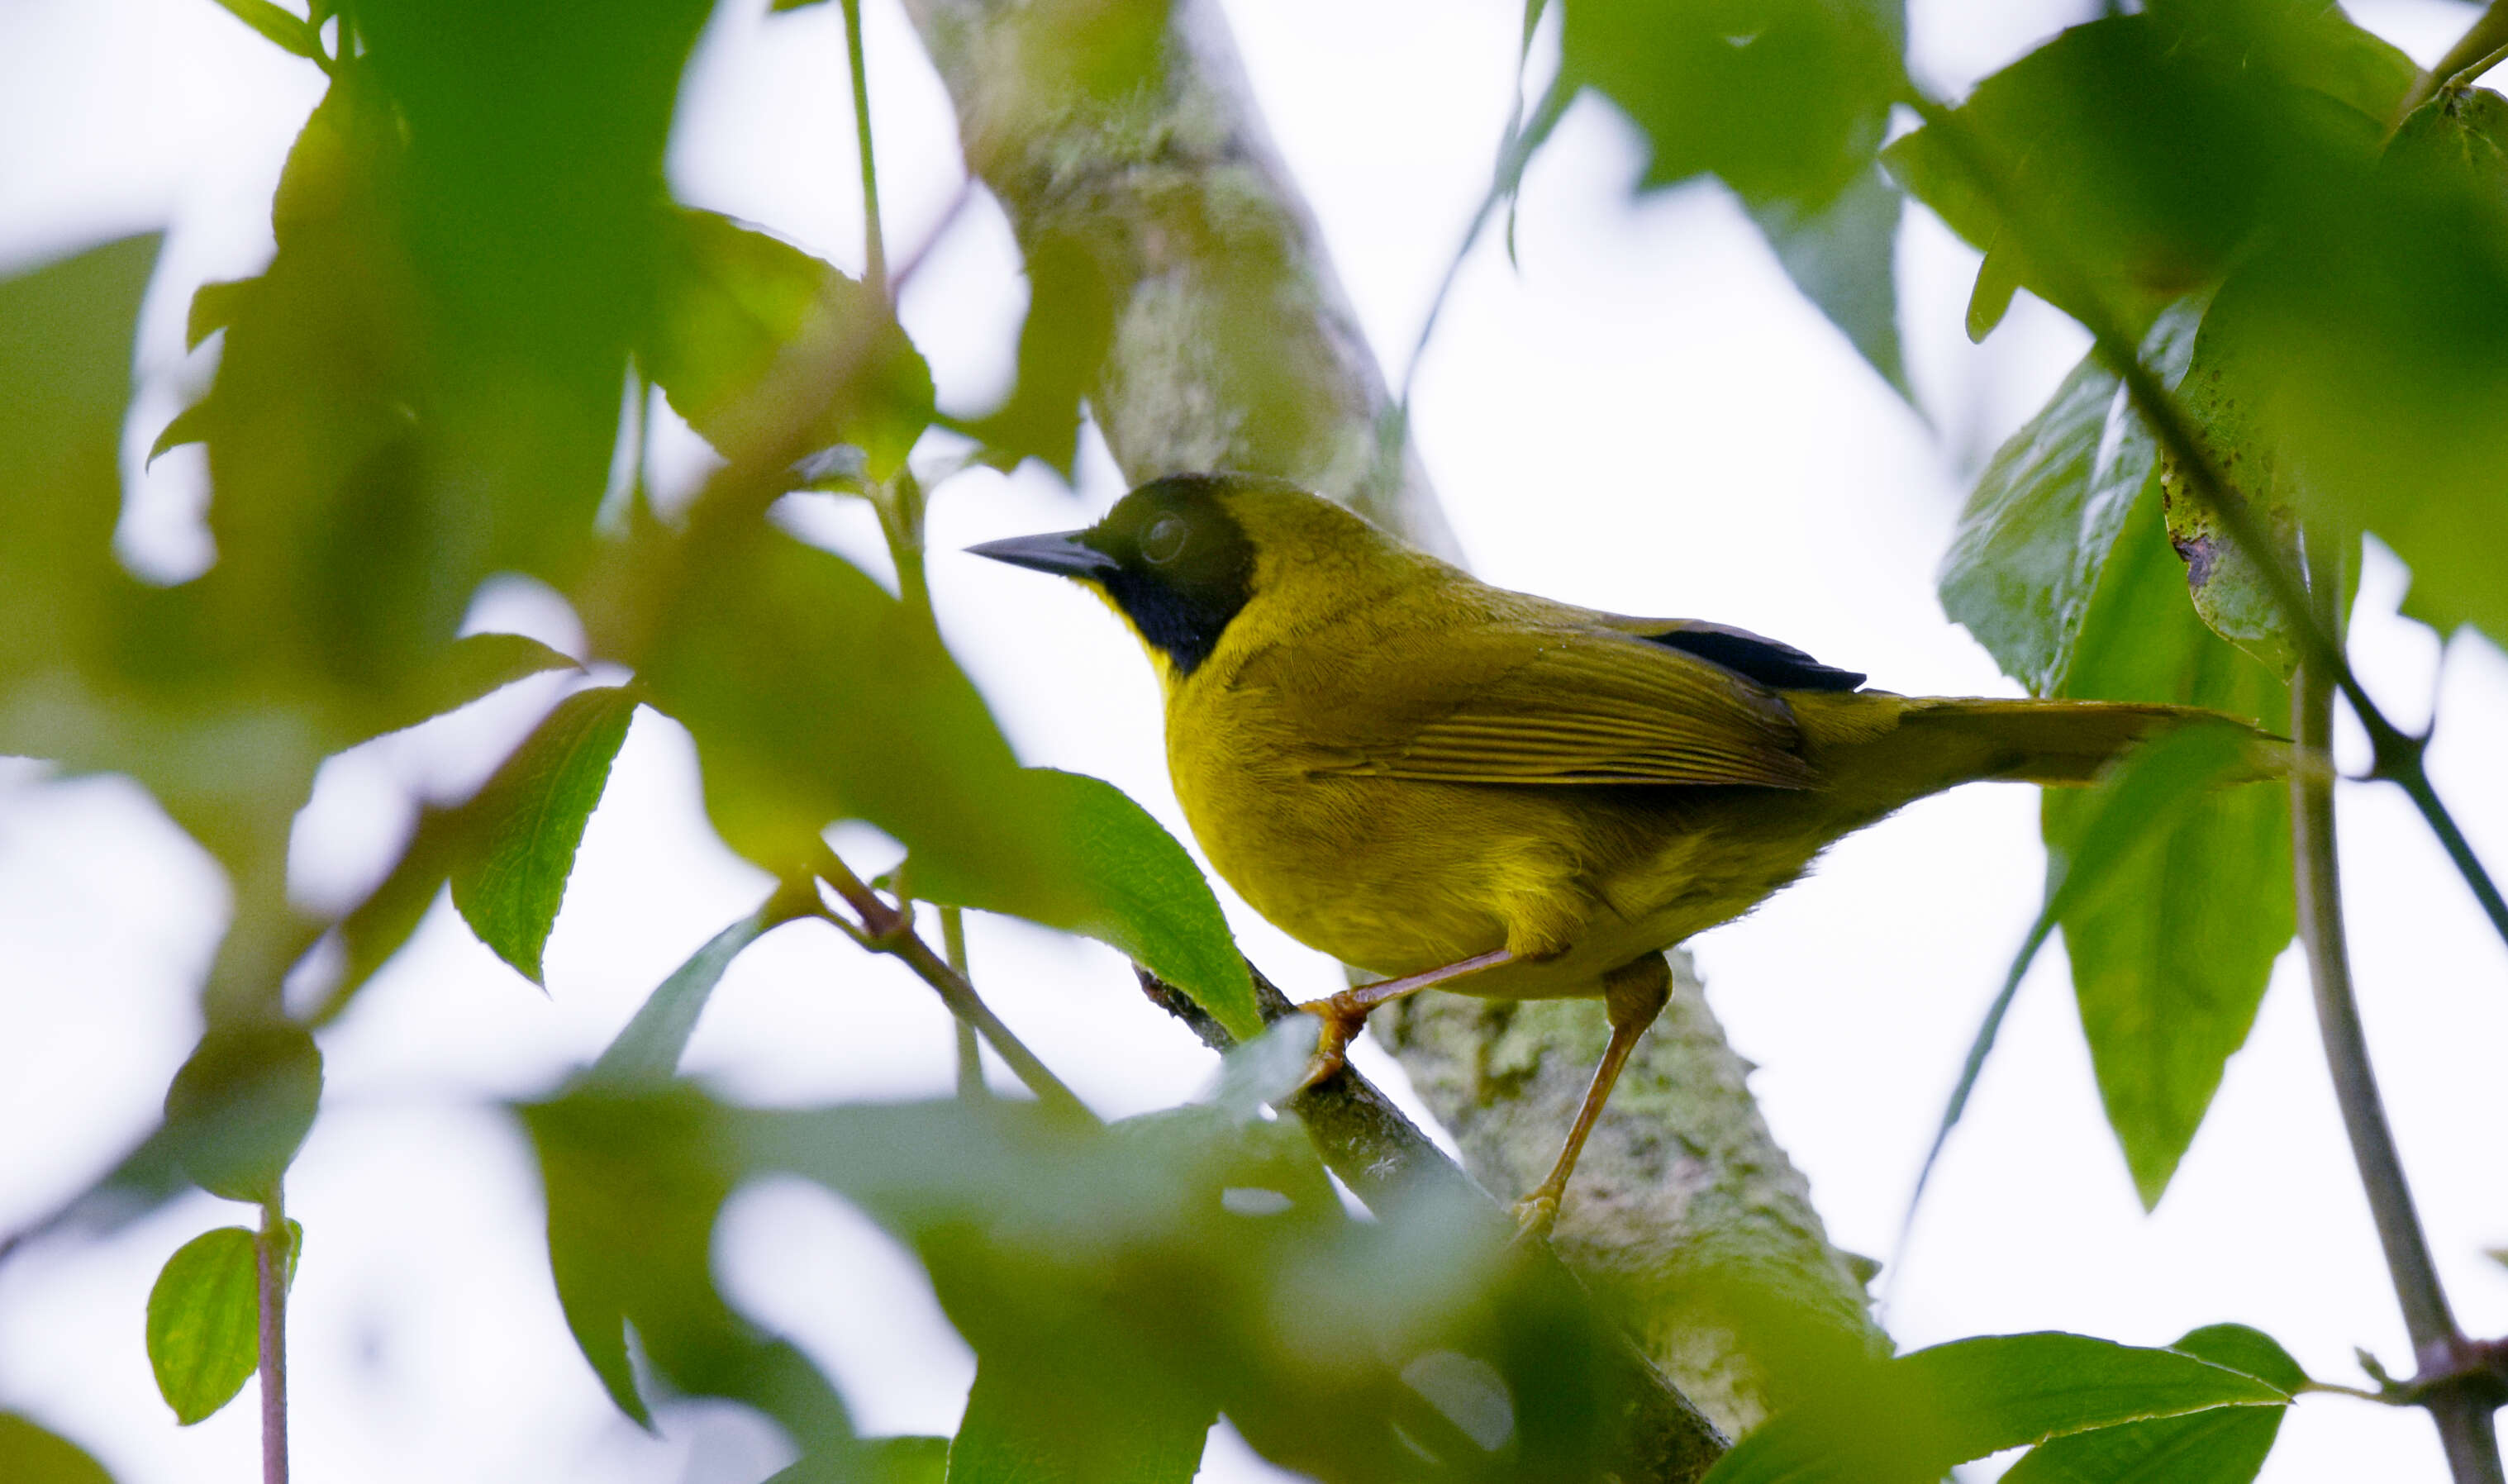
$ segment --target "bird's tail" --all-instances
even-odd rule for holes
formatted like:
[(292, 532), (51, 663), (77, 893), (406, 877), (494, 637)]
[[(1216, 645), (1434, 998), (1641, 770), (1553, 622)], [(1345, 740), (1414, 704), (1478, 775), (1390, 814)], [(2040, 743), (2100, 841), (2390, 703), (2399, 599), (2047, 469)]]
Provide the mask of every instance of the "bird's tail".
[[(1908, 799), (1970, 781), (2006, 780), (2055, 786), (2083, 786), (2137, 744), (2176, 727), (2204, 723), (2234, 726), (2246, 735), (2246, 766), (2229, 781), (2244, 782), (2283, 776), (2292, 765), (2292, 745), (2239, 719), (2204, 709), (2158, 704), (2053, 699), (1887, 697), (1898, 703), (1893, 717), (1874, 711), (1856, 716), (1841, 706), (1825, 718), (1813, 697), (1789, 696), (1803, 720), (1817, 767), (1828, 750), (1861, 755), (1822, 769), (1837, 777), (1864, 777)], [(1864, 692), (1837, 700), (1884, 699)]]

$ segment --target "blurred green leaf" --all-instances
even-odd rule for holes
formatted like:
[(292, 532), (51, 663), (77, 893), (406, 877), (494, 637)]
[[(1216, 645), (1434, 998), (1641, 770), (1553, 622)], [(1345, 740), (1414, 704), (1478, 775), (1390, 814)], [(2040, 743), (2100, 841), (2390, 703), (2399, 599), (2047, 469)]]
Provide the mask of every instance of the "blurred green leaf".
[(1820, 1404), (1782, 1414), (1743, 1440), (1705, 1476), (1710, 1484), (1933, 1484), (1954, 1465), (2005, 1449), (2148, 1419), (2205, 1413), (2217, 1408), (2281, 1407), (2289, 1395), (2254, 1377), (2170, 1350), (2137, 1349), (2079, 1335), (2050, 1332), (1976, 1338), (1939, 1346), (1872, 1365), (1864, 1383)]
[[(1217, 1419), (1216, 1407), (1163, 1387), (1115, 1384), (1075, 1386), (1070, 1365), (1025, 1368), (980, 1359), (960, 1428), (947, 1453), (947, 1484), (1189, 1484), (1198, 1471), (1207, 1435)], [(1092, 1325), (1083, 1324), (1072, 1338), (1075, 1348), (1090, 1343)]]
[[(849, 1448), (802, 1459), (769, 1478), (765, 1484), (943, 1484), (950, 1439), (942, 1436), (898, 1435), (861, 1439)], [(793, 9), (798, 5), (778, 5), (776, 9)], [(804, 5), (818, 0), (800, 0)]]
[(646, 369), (677, 411), (719, 449), (732, 454), (761, 442), (777, 410), (758, 397), (788, 348), (802, 341), (821, 345), (854, 371), (843, 380), (848, 392), (818, 423), (813, 446), (852, 445), (865, 450), (867, 477), (876, 482), (894, 476), (934, 414), (931, 371), (877, 294), (819, 259), (716, 213), (682, 209), (671, 213), (656, 326), (642, 350)]
[[(2261, 784), (2209, 792), (2155, 813), (2156, 837), (2112, 874), (2108, 888), (2059, 905), (2058, 914), (2104, 1106), (2146, 1205), (2156, 1204), (2205, 1114), (2228, 1057), (2245, 1041), (2276, 957), (2295, 932), (2287, 790)], [(2207, 631), (2185, 600), (2181, 566), (2162, 538), (2155, 491), (2146, 491), (2121, 536), (2088, 613), (2061, 693), (2079, 698), (2172, 702), (2268, 721), (2289, 715), (2285, 687), (2269, 670)], [(2099, 808), (2092, 794), (2049, 790), (2041, 807), (2050, 856), (2088, 850)]]
[(1809, 210), (1783, 199), (1751, 206), (1752, 213), (1793, 282), (1849, 339), (1865, 360), (1903, 397), (1913, 399), (1900, 353), (1895, 286), (1895, 245), (1902, 209), (1901, 198), (1875, 167), (1868, 167), (1823, 207)]
[(232, 324), (243, 299), (249, 294), (248, 285), (257, 280), (214, 280), (202, 283), (195, 291), (187, 314), (186, 330), (186, 350), (197, 350), (208, 337)]
[(289, 1023), (250, 1023), (210, 1028), (173, 1078), (164, 1102), (167, 1132), (184, 1169), (199, 1186), (223, 1198), (259, 1204), (270, 1200), (314, 1121), (322, 1091), (322, 1057), (308, 1032)]
[(1753, 205), (1782, 201), (1812, 213), (1826, 207), (1867, 167), (1881, 140), (1890, 108), (1903, 91), (1904, 10), (1898, 0), (1705, 0), (1669, 7), (1654, 0), (1566, 0), (1562, 69), (1568, 80), (1608, 95), (1645, 133), (1652, 149), (1643, 183), (1650, 187), (1672, 185), (1703, 173), (1715, 173)]
[(235, 1397), (259, 1365), (257, 1237), (250, 1229), (231, 1227), (210, 1231), (186, 1243), (167, 1259), (151, 1291), (147, 1307), (147, 1352), (161, 1392), (183, 1427), (207, 1419)]
[[(2004, 1475), (2004, 1484), (2251, 1484), (2276, 1438), (2284, 1408), (2226, 1407), (2178, 1417), (2140, 1422), (2060, 1437), (2038, 1446)], [(2247, 1326), (2224, 1323), (2192, 1331), (2168, 1348), (2258, 1378), (2283, 1391), (2295, 1393), (2307, 1383), (2306, 1375), (2272, 1339)]]
[(275, 44), (293, 55), (317, 61), (324, 60), (314, 25), (268, 0), (214, 0), (220, 7)]
[[(2275, 229), (2324, 209), (2342, 180), (2362, 177), (2374, 161), (2386, 115), (2355, 104), (2375, 93), (2383, 49), (2330, 7), (2258, 0), (2225, 6), (2156, 5), (2142, 15), (2113, 15), (2070, 29), (1982, 83), (1954, 113), (1966, 149), (1930, 125), (1894, 141), (1882, 156), (1893, 175), (1989, 258), (1992, 292), (1982, 278), (1971, 321), (1972, 334), (1990, 328), (2016, 283), (2064, 309), (2102, 321), (2117, 314), (2136, 335), (2172, 301), (2214, 286)], [(2064, 261), (2032, 262), (2030, 241)], [(1971, 172), (1978, 167), (1997, 183), (1988, 191)]]
[(1907, 393), (1897, 330), (1893, 258), (1900, 204), (1872, 167), (1894, 104), (1906, 89), (1901, 60), (1905, 31), (1902, 0), (1706, 0), (1670, 6), (1651, 0), (1565, 0), (1562, 73), (1554, 92), (1563, 99), (1588, 86), (1608, 97), (1645, 133), (1650, 153), (1641, 186), (1658, 189), (1713, 172), (1738, 192), (1792, 279), (1895, 389)]
[(2498, 469), (2508, 458), (2508, 369), (2496, 352), (2508, 326), (2508, 100), (2486, 90), (2464, 90), (2436, 97), (2405, 123), (2377, 178), (2297, 228), (2240, 282), (2250, 389), (2298, 485), (2303, 517), (2331, 534), (2365, 528), (2379, 536), (2414, 572), (2406, 612), (2446, 633), (2470, 622), (2496, 639), (2508, 638), (2508, 585), (2496, 580), (2508, 551), (2495, 495)]
[[(1967, 501), (1936, 579), (1946, 614), (1969, 629), (2005, 670), (2036, 695), (2055, 694), (2072, 663), (2086, 613), (2121, 529), (2157, 466), (2158, 450), (2113, 375), (2087, 358), (2063, 382), (2047, 407), (2000, 447)], [(2169, 386), (2185, 373), (2199, 315), (2194, 306), (2181, 306), (2158, 321), (2142, 352)]]
[(0, 543), (0, 751), (48, 753), (24, 747), (12, 723), (16, 688), (90, 647), (101, 608), (120, 592), (123, 578), (110, 546), (121, 505), (119, 457), (122, 426), (130, 398), (134, 326), (163, 239), (148, 235), (129, 238), (0, 280), (0, 490), (5, 492), (10, 539)]
[(752, 913), (719, 931), (658, 985), (594, 1063), (588, 1079), (599, 1084), (624, 1088), (660, 1086), (677, 1074), (678, 1064), (707, 1001), (731, 962), (750, 945), (798, 913), (781, 892)]
[(726, 534), (688, 560), (695, 566), (643, 668), (658, 705), (690, 728), (701, 754), (709, 813), (731, 845), (778, 875), (793, 875), (816, 857), (821, 830), (840, 819), (865, 819), (907, 845), (914, 892), (935, 902), (992, 910), (1100, 938), (1134, 955), (1250, 1034), (1256, 1027), (1249, 982), (1207, 887), (1178, 844), (1111, 786), (1047, 770), (1021, 769), (973, 686), (940, 645), (928, 620), (843, 560), (766, 530)]
[(1074, 477), (1083, 400), (1089, 395), (1113, 339), (1122, 278), (1117, 266), (1105, 260), (1102, 246), (1075, 232), (1032, 231), (1020, 241), (1030, 300), (1017, 343), (1015, 379), (1010, 397), (993, 412), (962, 422), (963, 429), (986, 447), (990, 461), (1008, 469), (1028, 456), (1038, 458), (1069, 481)]
[(521, 570), (567, 587), (585, 564), (615, 444), (627, 356), (648, 323), (662, 277), (664, 186), (662, 160), (685, 61), (713, 6), (710, 0), (623, 0), (598, 8), (508, 5), (501, 0), (368, 0), (355, 10), (364, 61), (385, 86), (407, 142), (401, 231), (428, 336), (418, 405), (428, 420), (427, 459), (419, 473), (429, 508), (460, 509), (474, 557), (492, 570)]
[(461, 637), (441, 649), (410, 681), (401, 693), (369, 723), (380, 735), (458, 709), (529, 676), (559, 670), (582, 670), (574, 659), (526, 636), (500, 633), (479, 633)]
[[(586, 1091), (522, 1111), (543, 1160), (560, 1290), (572, 1316), (630, 1312), (660, 1372), (672, 1375), (648, 1317), (684, 1282), (683, 1315), (711, 1302), (703, 1242), (721, 1195), (741, 1178), (783, 1172), (818, 1182), (870, 1215), (924, 1261), (942, 1306), (990, 1375), (967, 1419), (980, 1446), (950, 1468), (1008, 1462), (1113, 1466), (1153, 1416), (1180, 1454), (1220, 1409), (1274, 1463), (1327, 1479), (1411, 1478), (1443, 1465), (1443, 1476), (1491, 1480), (1590, 1477), (1617, 1414), (1599, 1386), (1602, 1335), (1563, 1287), (1539, 1285), (1489, 1231), (1443, 1208), (1400, 1212), (1381, 1224), (1349, 1222), (1299, 1130), (1193, 1107), (1107, 1128), (1011, 1100), (745, 1112), (709, 1103), (684, 1090), (628, 1099)], [(1476, 1442), (1403, 1377), (1414, 1358), (1444, 1350), (1483, 1364), (1512, 1405), (1513, 1432)], [(990, 1390), (1003, 1380), (1059, 1376), (1066, 1404), (1056, 1417)], [(590, 1242), (596, 1206), (641, 1227), (614, 1246)], [(675, 1232), (685, 1260), (657, 1264), (653, 1232)], [(611, 1319), (588, 1326), (608, 1344)]]
[(16, 1413), (0, 1412), (0, 1475), (19, 1484), (113, 1484), (112, 1475), (85, 1450)]
[(589, 816), (599, 801), (638, 703), (626, 687), (598, 687), (577, 692), (559, 704), (507, 760), (468, 807), (477, 833), (473, 849), (451, 872), (452, 900), (482, 942), (536, 985), (542, 983), (542, 952), (558, 913)]
[[(2190, 918), (2208, 929), (2210, 916), (2159, 892), (2202, 892), (2210, 882), (2182, 869), (2173, 852), (2194, 855), (2214, 840), (2181, 826), (2216, 789), (2251, 763), (2249, 739), (2234, 726), (2195, 724), (2176, 729), (2133, 750), (2091, 789), (2073, 797), (2046, 794), (2048, 876), (2046, 900), (1975, 1034), (1916, 1181), (1906, 1224), (1950, 1133), (1959, 1121), (2026, 971), (2058, 923), (2084, 922), (2092, 957), (2076, 965), (2077, 988), (2112, 1119), (2141, 1183), (2147, 1165), (2156, 1167), (2157, 1185), (2143, 1185), (2146, 1205), (2154, 1203), (2199, 1121), (2227, 1055), (2244, 1038), (2245, 1020), (2225, 1050), (2207, 1024), (2178, 1042), (2180, 1017), (2162, 997), (2178, 984), (2168, 974), (2210, 945), (2168, 942), (2164, 930)], [(2163, 930), (2119, 940), (2155, 914)], [(2190, 1080), (2201, 1084), (2190, 1113), (2179, 1091)], [(2092, 1005), (2107, 1013), (2093, 1022)], [(2126, 946), (2145, 950), (2138, 961)]]
[(551, 1271), (570, 1331), (618, 1408), (648, 1429), (654, 1426), (629, 1358), (625, 1333), (631, 1322), (655, 1374), (680, 1392), (740, 1400), (773, 1418), (807, 1456), (845, 1449), (853, 1436), (843, 1403), (804, 1354), (732, 1312), (713, 1284), (712, 1234), (717, 1214), (743, 1171), (728, 1115), (689, 1090), (677, 1089), (631, 1100), (587, 1094), (519, 1110), (539, 1159), (546, 1200)]

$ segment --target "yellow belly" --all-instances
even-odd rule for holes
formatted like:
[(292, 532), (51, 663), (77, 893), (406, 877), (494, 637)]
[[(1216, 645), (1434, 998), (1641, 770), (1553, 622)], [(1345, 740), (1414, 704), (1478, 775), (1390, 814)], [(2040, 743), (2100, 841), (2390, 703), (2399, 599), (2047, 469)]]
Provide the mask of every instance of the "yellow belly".
[(1237, 756), (1224, 772), (1197, 757), (1172, 771), (1192, 830), (1221, 875), (1257, 910), (1299, 941), (1367, 972), (1389, 977), (1427, 970), (1504, 946), (1520, 961), (1454, 983), (1457, 991), (1510, 999), (1599, 995), (1604, 973), (1742, 913), (1802, 871), (1825, 837), (1797, 846), (1803, 832), (1758, 829), (1764, 809), (1788, 814), (1811, 802), (1771, 791), (1559, 788), (1455, 784), (1305, 773), (1291, 765)]

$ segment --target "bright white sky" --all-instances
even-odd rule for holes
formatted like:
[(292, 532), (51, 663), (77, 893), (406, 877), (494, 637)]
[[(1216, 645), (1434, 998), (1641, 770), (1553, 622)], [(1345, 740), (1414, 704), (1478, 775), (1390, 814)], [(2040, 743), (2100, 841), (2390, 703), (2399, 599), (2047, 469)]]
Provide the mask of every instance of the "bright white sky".
[[(1901, 251), (1902, 317), (1925, 415), (1911, 413), (1792, 292), (1730, 200), (1709, 187), (1628, 205), (1632, 135), (1590, 100), (1573, 110), (1528, 181), (1517, 271), (1490, 244), (1466, 268), (1420, 383), (1416, 437), (1454, 524), (1483, 576), (1602, 608), (1720, 618), (1784, 638), (1899, 691), (2010, 691), (1931, 590), (1965, 477), (2082, 353), (2081, 333), (2028, 299), (1983, 348), (1959, 330), (1974, 257), (1919, 210)], [(331, 1094), (289, 1190), (310, 1238), (293, 1307), (296, 1464), (303, 1478), (756, 1481), (785, 1456), (769, 1428), (726, 1407), (676, 1411), (657, 1441), (617, 1418), (572, 1349), (549, 1288), (528, 1157), (494, 1102), (541, 1091), (600, 1048), (667, 970), (764, 891), (704, 826), (685, 735), (647, 716), (629, 737), (551, 945), (544, 998), (475, 945), (446, 905), (326, 1043)], [(2056, 1326), (2150, 1344), (2223, 1318), (2265, 1327), (2322, 1378), (2350, 1381), (2355, 1343), (2407, 1370), (2407, 1349), (2318, 1056), (2304, 971), (2292, 953), (2159, 1212), (2144, 1217), (2103, 1122), (2057, 952), (2029, 979), (1933, 1194), (1886, 1319), (1902, 1343)], [(2034, 794), (2007, 786), (1933, 799), (1839, 846), (1814, 877), (1694, 946), (1715, 1004), (1838, 1242), (1880, 1257), (1966, 1042), (2039, 898)], [(191, 286), (256, 271), (268, 253), (268, 192), (320, 80), (203, 0), (0, 0), (0, 265), (19, 265), (133, 229), (173, 228), (144, 329), (134, 455), (209, 373), (179, 339)], [(111, 779), (54, 786), (15, 763), (0, 769), (0, 1230), (66, 1195), (142, 1130), (196, 1031), (190, 996), (226, 909), (219, 876), (133, 787)], [(1505, 110), (1519, 10), (1498, 0), (1239, 0), (1229, 7), (1258, 93), (1380, 355), (1397, 376), (1440, 270), (1483, 185)], [(2352, 935), (2369, 1029), (2440, 1263), (2469, 1331), (2508, 1332), (2508, 1273), (2480, 1252), (2508, 1242), (2492, 1095), (2508, 1032), (2508, 959), (2398, 796), (2363, 786), (2342, 796)], [(1109, 776), (1183, 833), (1160, 761), (1154, 685), (1127, 637), (1083, 593), (949, 553), (975, 539), (1080, 524), (1120, 491), (1100, 450), (1077, 502), (1041, 476), (969, 475), (937, 501), (932, 578), (944, 628), (1027, 759)], [(167, 1252), (244, 1210), (197, 1195), (101, 1244), (42, 1246), (0, 1270), (0, 1400), (80, 1438), (129, 1482), (252, 1477), (257, 1440), (249, 1402), (182, 1430), (156, 1395), (140, 1344), (146, 1290)], [(823, 1360), (871, 1432), (951, 1430), (973, 1367), (910, 1261), (839, 1203), (796, 1185), (741, 1195), (719, 1240), (731, 1293)], [(700, 50), (670, 162), (677, 189), (858, 269), (861, 229), (835, 7), (775, 19), (738, 0)], [(931, 1095), (948, 1085), (951, 1032), (928, 990), (807, 925), (754, 948), (729, 975), (690, 1052), (691, 1067), (735, 1096), (789, 1100)], [(1110, 1116), (1192, 1096), (1212, 1059), (1141, 1002), (1109, 950), (985, 919), (972, 929), (977, 980), (1030, 1043)], [(298, 827), (303, 897), (351, 901), (384, 866), (419, 794), (458, 791), (552, 698), (548, 680), (333, 763)], [(2508, 867), (2508, 782), (2481, 763), (2508, 739), (2508, 658), (2476, 639), (2449, 649), (2392, 616), (2401, 572), (2373, 564), (2354, 650), (2401, 717), (2426, 715), (2435, 672), (2447, 724), (2432, 769), (2488, 859)], [(979, 204), (911, 287), (904, 313), (952, 406), (978, 406), (1005, 387), (1021, 289), (1001, 216)], [(867, 4), (872, 88), (893, 253), (918, 243), (960, 179), (949, 110), (893, 0)], [(2441, 1478), (2424, 1420), (2325, 1397), (2296, 1408), (2267, 1481)], [(1916, 0), (1911, 19), (1919, 72), (1954, 93), (2096, 7), (2087, 0)], [(170, 574), (199, 568), (203, 467), (190, 449), (134, 477), (131, 560)], [(2427, 62), (2475, 13), (2446, 0), (2377, 0), (2353, 13)], [(1228, 901), (1246, 946), (1293, 994), (1324, 993), (1336, 970)], [(485, 601), (480, 618), (569, 641), (564, 605), (519, 582)], [(841, 509), (803, 516), (812, 535), (885, 573), (867, 515)], [(1205, 1479), (1275, 1476), (1223, 1436)], [(687, 479), (703, 454), (682, 430), (656, 451), (665, 477)]]

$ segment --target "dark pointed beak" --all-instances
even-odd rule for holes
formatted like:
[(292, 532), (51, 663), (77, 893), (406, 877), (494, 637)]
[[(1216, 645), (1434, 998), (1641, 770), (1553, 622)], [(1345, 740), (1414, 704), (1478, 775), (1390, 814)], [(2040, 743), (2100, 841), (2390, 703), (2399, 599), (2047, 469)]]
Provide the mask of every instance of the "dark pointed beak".
[(978, 544), (966, 549), (971, 553), (1013, 565), (1085, 580), (1099, 580), (1118, 570), (1117, 561), (1084, 542), (1085, 530), (1021, 537)]

